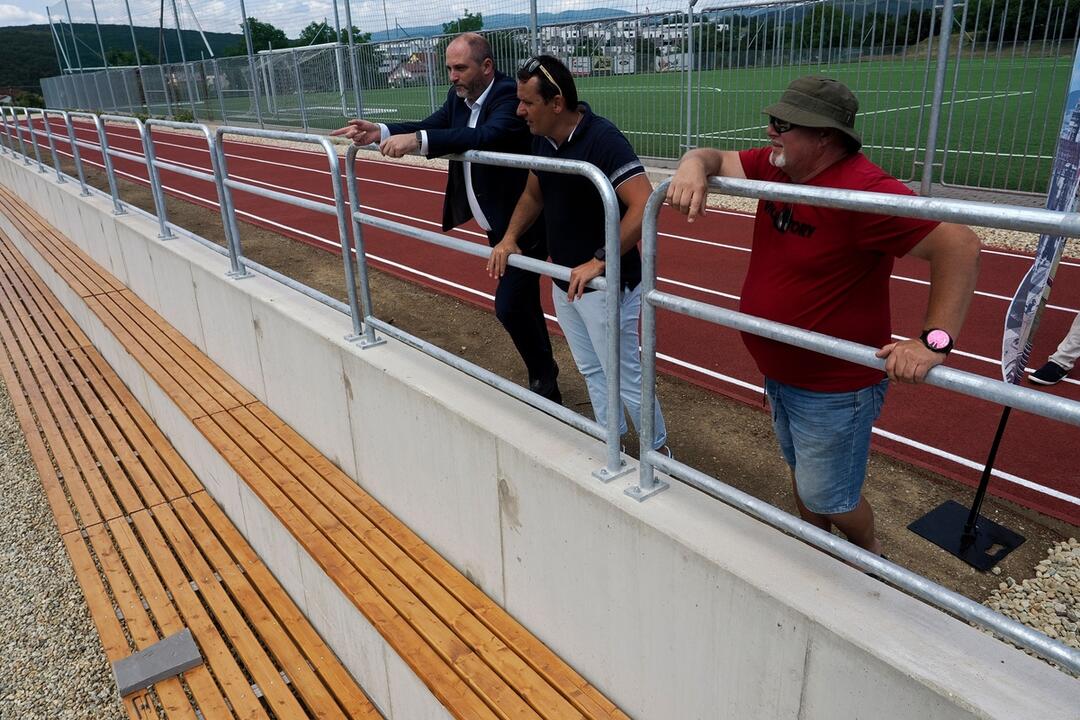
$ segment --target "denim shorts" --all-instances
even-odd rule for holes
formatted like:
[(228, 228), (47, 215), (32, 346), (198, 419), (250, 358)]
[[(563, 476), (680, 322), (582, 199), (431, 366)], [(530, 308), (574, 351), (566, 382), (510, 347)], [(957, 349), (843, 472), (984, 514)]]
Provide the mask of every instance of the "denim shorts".
[(827, 515), (849, 512), (857, 507), (864, 481), (873, 424), (880, 413), (888, 385), (887, 378), (875, 385), (851, 392), (816, 392), (766, 379), (765, 388), (769, 398), (774, 429), (784, 459), (793, 470), (799, 498), (811, 512)]

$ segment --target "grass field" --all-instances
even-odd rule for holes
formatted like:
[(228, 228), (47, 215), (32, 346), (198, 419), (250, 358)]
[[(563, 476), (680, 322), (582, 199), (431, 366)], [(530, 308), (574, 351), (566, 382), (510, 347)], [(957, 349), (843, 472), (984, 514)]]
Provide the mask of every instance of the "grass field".
[[(611, 119), (627, 134), (640, 156), (674, 158), (683, 153), (689, 129), (690, 145), (730, 149), (750, 146), (764, 140), (762, 108), (775, 100), (793, 77), (816, 72), (842, 80), (854, 90), (861, 104), (857, 125), (870, 158), (904, 180), (921, 178), (930, 116), (934, 67), (923, 58), (866, 60), (840, 64), (702, 70), (693, 75), (689, 124), (687, 119), (687, 74), (678, 72), (578, 78), (579, 97), (592, 105), (594, 111)], [(938, 134), (936, 164), (945, 166), (934, 177), (951, 184), (1042, 193), (1046, 190), (1071, 68), (1071, 57), (966, 57), (949, 65)], [(423, 118), (432, 110), (427, 84), (415, 87), (364, 90), (362, 99), (366, 118), (390, 122)], [(336, 128), (345, 121), (338, 93), (306, 93), (305, 104), (310, 128)], [(293, 94), (276, 93), (274, 113), (263, 98), (263, 120), (271, 125), (300, 126), (299, 98)], [(224, 101), (228, 122), (252, 122), (255, 115), (248, 95)], [(220, 102), (195, 105), (199, 118), (221, 119)], [(446, 96), (446, 84), (434, 88), (437, 104)], [(347, 97), (350, 115), (354, 99)]]

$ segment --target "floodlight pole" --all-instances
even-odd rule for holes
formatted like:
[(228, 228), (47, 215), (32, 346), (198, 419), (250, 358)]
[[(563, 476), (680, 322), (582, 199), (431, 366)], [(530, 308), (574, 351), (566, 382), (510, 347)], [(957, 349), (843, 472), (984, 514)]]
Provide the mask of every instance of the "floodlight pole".
[(260, 104), (258, 79), (255, 68), (253, 47), (248, 17), (244, 0), (240, 0), (240, 5), (242, 16), (242, 27), (244, 35), (248, 59), (249, 69), (252, 85), (252, 96), (254, 101), (256, 117), (260, 128), (264, 127)]
[(133, 20), (130, 8), (130, 4), (129, 0), (124, 0), (126, 12), (129, 22), (129, 28), (133, 45), (133, 50), (135, 55), (136, 65), (140, 72), (140, 80), (141, 78), (141, 62), (138, 45), (134, 29)]
[(69, 30), (71, 34), (74, 49), (77, 63), (80, 73), (82, 72), (81, 56), (78, 49), (78, 43), (75, 35), (73, 23), (68, 0), (64, 0), (65, 8), (69, 23)]
[(185, 50), (184, 50), (176, 0), (171, 0), (180, 51), (181, 60), (188, 92), (190, 109), (192, 114), (193, 120), (197, 120), (197, 116), (194, 101), (194, 86), (192, 82), (191, 73), (187, 63)]
[(65, 63), (70, 73), (70, 64), (67, 60), (67, 56), (66, 51), (61, 52), (62, 48), (60, 44), (56, 29), (52, 21), (50, 9), (46, 7), (48, 21), (50, 28), (50, 33), (53, 39), (54, 49), (56, 53), (59, 71), (63, 74)]
[(338, 76), (339, 99), (342, 115), (347, 116), (348, 112), (345, 87), (344, 82), (344, 64), (342, 56), (341, 29), (340, 18), (338, 6), (338, 0), (333, 0), (333, 6), (335, 25), (334, 24), (336, 47), (334, 48), (335, 62), (335, 66)]
[(102, 60), (102, 66), (103, 66), (108, 84), (110, 97), (112, 101), (112, 106), (114, 111), (118, 109), (115, 93), (111, 79), (109, 77), (108, 69), (109, 69), (102, 38), (95, 0), (90, 0), (95, 26), (97, 36), (99, 43), (99, 49)]
[(530, 27), (532, 54), (535, 56), (540, 54), (538, 27), (537, 0), (530, 0)]
[(359, 71), (356, 55), (353, 34), (353, 23), (351, 13), (351, 0), (344, 0), (350, 60), (350, 67), (352, 74), (356, 114), (356, 118), (361, 118), (363, 114), (362, 96), (361, 95)]

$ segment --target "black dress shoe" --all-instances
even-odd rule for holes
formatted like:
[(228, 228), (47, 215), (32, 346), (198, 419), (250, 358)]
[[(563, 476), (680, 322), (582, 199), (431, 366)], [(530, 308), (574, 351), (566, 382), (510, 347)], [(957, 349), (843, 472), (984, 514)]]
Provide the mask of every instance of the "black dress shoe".
[(556, 380), (554, 378), (548, 381), (536, 380), (531, 381), (528, 388), (533, 392), (547, 399), (562, 405), (562, 397)]

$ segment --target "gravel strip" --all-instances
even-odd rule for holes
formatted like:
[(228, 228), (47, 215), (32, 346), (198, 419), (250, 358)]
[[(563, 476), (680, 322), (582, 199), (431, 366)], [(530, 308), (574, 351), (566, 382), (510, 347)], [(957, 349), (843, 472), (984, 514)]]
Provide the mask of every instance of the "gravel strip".
[[(1071, 647), (1080, 649), (1080, 542), (1074, 537), (1051, 546), (1045, 559), (1036, 566), (1036, 577), (1019, 581), (1007, 576), (985, 602), (988, 607), (1043, 633)], [(1000, 574), (1000, 568), (994, 568), (994, 574)]]
[(0, 718), (14, 720), (33, 718), (102, 720), (126, 718), (111, 671), (46, 500), (7, 390), (0, 380), (0, 519), (0, 633)]

